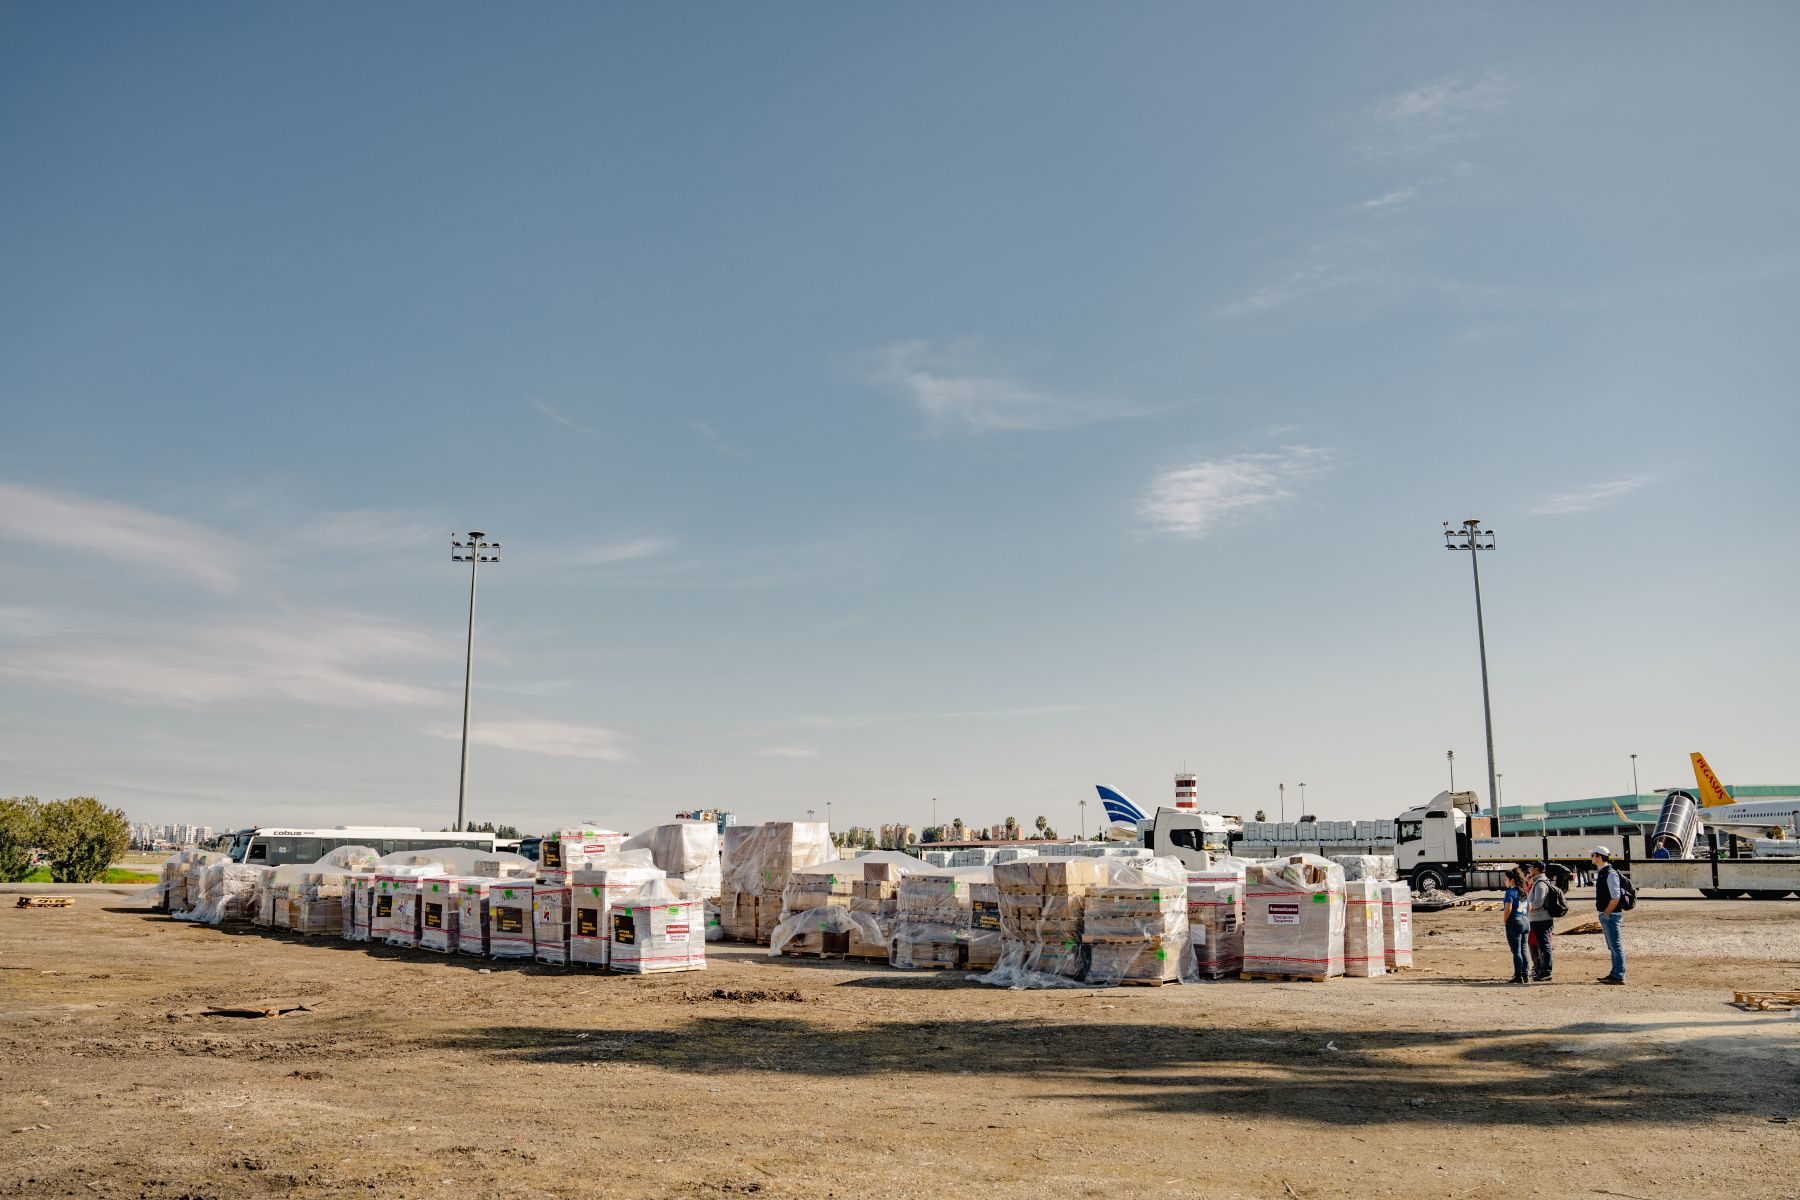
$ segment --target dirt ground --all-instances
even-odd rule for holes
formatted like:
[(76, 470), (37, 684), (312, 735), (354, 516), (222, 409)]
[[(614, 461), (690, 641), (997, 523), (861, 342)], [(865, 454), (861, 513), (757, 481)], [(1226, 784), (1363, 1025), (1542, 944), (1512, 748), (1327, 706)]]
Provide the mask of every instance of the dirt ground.
[[(1800, 989), (1800, 904), (1647, 898), (1627, 920), (1630, 985), (1604, 988), (1601, 938), (1563, 938), (1555, 984), (1513, 988), (1497, 913), (1460, 911), (1418, 917), (1418, 969), (1384, 979), (1008, 993), (957, 975), (769, 958), (757, 948), (713, 945), (707, 972), (636, 978), (186, 925), (132, 906), (129, 888), (19, 888), (79, 894), (71, 910), (0, 910), (0, 1196), (153, 1198), (292, 1197), (1278, 1197), (1793, 1197), (1800, 1194), (1800, 1019), (1729, 1007), (1733, 988)], [(209, 1005), (304, 999), (316, 1009), (272, 1020), (194, 1015)]]

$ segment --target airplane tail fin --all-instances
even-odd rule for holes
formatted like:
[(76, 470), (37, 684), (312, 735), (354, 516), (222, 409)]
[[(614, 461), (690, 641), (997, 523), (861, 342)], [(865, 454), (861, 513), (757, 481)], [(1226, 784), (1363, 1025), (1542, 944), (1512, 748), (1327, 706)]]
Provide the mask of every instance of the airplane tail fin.
[(1695, 752), (1690, 755), (1697, 784), (1701, 793), (1702, 807), (1716, 807), (1734, 803), (1701, 753)]
[(1121, 793), (1103, 785), (1096, 785), (1104, 810), (1111, 823), (1134, 825), (1146, 817), (1140, 809)]

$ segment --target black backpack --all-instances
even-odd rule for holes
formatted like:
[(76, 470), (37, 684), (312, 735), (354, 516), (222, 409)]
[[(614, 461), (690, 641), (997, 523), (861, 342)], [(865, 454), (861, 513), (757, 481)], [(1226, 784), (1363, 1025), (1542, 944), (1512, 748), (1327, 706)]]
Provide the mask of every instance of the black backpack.
[(1620, 912), (1634, 910), (1637, 897), (1634, 886), (1629, 876), (1622, 872), (1617, 871), (1617, 867), (1613, 868), (1618, 875), (1620, 890)]
[(1565, 893), (1554, 883), (1547, 880), (1547, 889), (1545, 903), (1545, 909), (1554, 918), (1564, 918), (1569, 912)]

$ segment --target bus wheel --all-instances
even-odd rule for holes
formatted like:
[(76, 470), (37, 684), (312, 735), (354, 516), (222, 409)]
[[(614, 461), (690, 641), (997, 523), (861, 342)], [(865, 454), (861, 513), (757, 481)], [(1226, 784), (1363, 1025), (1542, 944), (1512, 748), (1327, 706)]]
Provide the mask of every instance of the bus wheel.
[(1711, 888), (1702, 888), (1700, 891), (1703, 897), (1710, 900), (1722, 900), (1731, 898), (1733, 893), (1723, 889)]
[(1751, 890), (1748, 894), (1752, 900), (1781, 900), (1788, 894), (1784, 891), (1763, 889), (1765, 890)]
[(1437, 891), (1447, 891), (1446, 878), (1443, 872), (1436, 868), (1423, 868), (1414, 872), (1411, 878), (1412, 890), (1421, 894)]

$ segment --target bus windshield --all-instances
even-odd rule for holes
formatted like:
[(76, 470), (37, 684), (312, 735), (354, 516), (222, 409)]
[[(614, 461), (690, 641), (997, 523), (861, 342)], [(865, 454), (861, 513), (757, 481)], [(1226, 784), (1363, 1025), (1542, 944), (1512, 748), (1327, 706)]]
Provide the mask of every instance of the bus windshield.
[(232, 839), (227, 853), (231, 861), (239, 863), (244, 862), (244, 856), (252, 835), (251, 831), (245, 830), (237, 833)]

